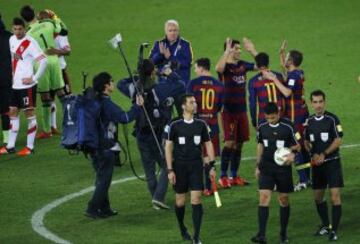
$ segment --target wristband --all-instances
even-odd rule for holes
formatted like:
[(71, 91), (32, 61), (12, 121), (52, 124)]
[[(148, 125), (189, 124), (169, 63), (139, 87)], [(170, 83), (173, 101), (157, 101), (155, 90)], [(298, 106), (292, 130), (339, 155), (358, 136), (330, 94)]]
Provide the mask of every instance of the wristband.
[(170, 173), (175, 171), (172, 169), (167, 169), (167, 173), (169, 174)]
[(211, 161), (207, 164), (205, 164), (205, 168), (204, 166), (206, 172), (210, 172), (211, 169), (214, 169), (215, 171), (215, 161), (213, 161), (215, 160)]

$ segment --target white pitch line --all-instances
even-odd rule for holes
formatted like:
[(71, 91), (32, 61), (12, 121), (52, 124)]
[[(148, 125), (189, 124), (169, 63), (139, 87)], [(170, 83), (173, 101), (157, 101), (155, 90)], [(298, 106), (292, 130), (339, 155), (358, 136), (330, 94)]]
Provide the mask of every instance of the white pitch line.
[[(43, 222), (46, 214), (53, 210), (55, 208), (59, 206), (64, 203), (93, 191), (95, 186), (91, 186), (74, 193), (69, 194), (63, 197), (57, 199), (46, 205), (40, 209), (39, 209), (33, 214), (31, 219), (31, 223), (33, 230), (43, 237), (55, 243), (62, 244), (71, 244), (71, 242), (67, 240), (63, 239), (52, 232), (45, 227)], [(113, 181), (112, 180), (112, 185), (134, 180), (137, 178), (135, 177), (129, 177)], [(359, 147), (360, 144), (350, 144), (341, 146), (341, 148), (350, 148)], [(241, 160), (246, 161), (255, 159), (257, 157), (245, 157)]]

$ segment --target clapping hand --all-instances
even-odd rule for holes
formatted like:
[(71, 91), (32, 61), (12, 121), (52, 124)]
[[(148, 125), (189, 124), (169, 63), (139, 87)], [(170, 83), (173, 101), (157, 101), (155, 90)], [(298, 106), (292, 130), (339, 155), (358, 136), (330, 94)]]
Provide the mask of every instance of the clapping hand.
[(159, 45), (159, 49), (161, 54), (163, 54), (166, 59), (169, 59), (171, 55), (169, 48), (167, 48), (165, 44), (162, 42), (160, 42)]

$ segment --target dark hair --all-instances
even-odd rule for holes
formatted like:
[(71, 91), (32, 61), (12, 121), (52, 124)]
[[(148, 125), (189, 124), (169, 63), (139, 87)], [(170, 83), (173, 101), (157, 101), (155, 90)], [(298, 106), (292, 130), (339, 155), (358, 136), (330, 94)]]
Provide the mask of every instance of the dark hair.
[(322, 96), (325, 102), (326, 97), (325, 93), (321, 90), (315, 90), (311, 92), (310, 99), (312, 101), (314, 96)]
[(27, 22), (28, 22), (32, 21), (35, 17), (35, 12), (33, 8), (29, 5), (26, 5), (21, 8), (20, 13), (23, 19)]
[(296, 67), (300, 66), (303, 60), (303, 54), (300, 52), (296, 50), (292, 50), (289, 52), (289, 56), (293, 63)]
[(259, 54), (255, 56), (255, 61), (258, 68), (266, 67), (266, 69), (269, 65), (269, 58), (268, 54), (267, 54), (264, 52), (260, 52)]
[(194, 94), (190, 93), (186, 93), (182, 95), (181, 98), (181, 104), (184, 105), (186, 104), (187, 100), (187, 98), (194, 97)]
[(25, 27), (25, 23), (21, 18), (17, 17), (16, 16), (13, 20), (12, 24), (15, 25), (20, 25), (24, 27)]
[(140, 64), (140, 71), (139, 69), (140, 75), (141, 75), (145, 77), (150, 76), (153, 72), (155, 67), (154, 64), (151, 59), (144, 59)]
[(98, 93), (102, 93), (104, 91), (105, 87), (105, 85), (110, 83), (112, 79), (111, 75), (107, 72), (102, 72), (98, 74), (93, 78), (93, 89)]
[[(237, 44), (241, 45), (240, 44), (240, 41), (236, 40), (233, 39), (231, 43), (231, 47), (233, 47)], [(224, 45), (224, 52), (226, 49), (226, 44), (227, 44), (225, 40)]]
[(210, 64), (211, 66), (209, 58), (200, 58), (196, 60), (195, 63), (196, 63), (198, 67), (202, 67), (204, 69), (208, 71), (210, 70)]
[(264, 109), (265, 114), (269, 115), (271, 114), (278, 113), (279, 110), (277, 104), (272, 102), (268, 102), (270, 103), (267, 103)]

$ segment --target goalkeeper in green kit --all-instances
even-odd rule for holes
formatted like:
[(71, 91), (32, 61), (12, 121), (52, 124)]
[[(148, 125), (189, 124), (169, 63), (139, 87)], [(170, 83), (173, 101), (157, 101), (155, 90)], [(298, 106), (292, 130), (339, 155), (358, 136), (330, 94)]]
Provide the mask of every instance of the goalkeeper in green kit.
[(61, 26), (59, 23), (50, 21), (39, 22), (35, 17), (35, 11), (31, 6), (27, 5), (21, 8), (20, 13), (22, 17), (28, 24), (27, 34), (34, 38), (38, 43), (40, 47), (47, 55), (48, 65), (43, 76), (38, 81), (38, 92), (40, 93), (43, 106), (43, 131), (38, 134), (37, 138), (40, 139), (48, 138), (52, 136), (51, 128), (51, 105), (52, 99), (50, 93), (54, 92), (60, 100), (65, 94), (63, 89), (64, 85), (58, 56), (53, 51), (56, 47), (55, 40), (55, 36), (61, 32)]

